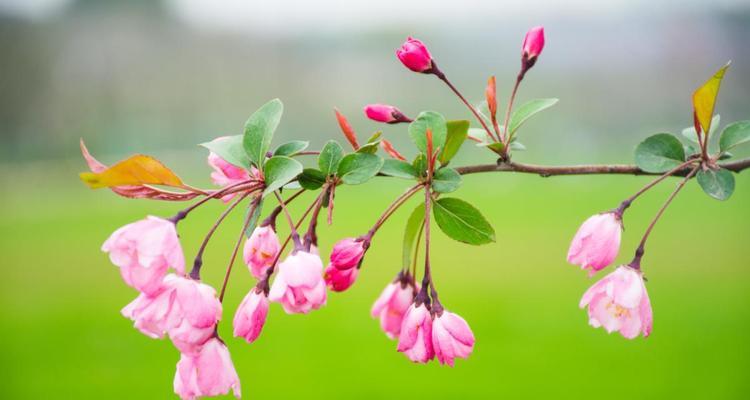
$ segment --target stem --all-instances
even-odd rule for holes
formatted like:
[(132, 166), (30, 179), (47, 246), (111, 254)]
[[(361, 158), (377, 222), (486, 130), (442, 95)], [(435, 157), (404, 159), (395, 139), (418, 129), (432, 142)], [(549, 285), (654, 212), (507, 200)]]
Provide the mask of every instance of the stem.
[(414, 194), (422, 188), (423, 184), (419, 184), (412, 187), (406, 192), (401, 195), (394, 200), (394, 202), (389, 205), (367, 234), (368, 238), (372, 238), (377, 231), (394, 212), (405, 202)]
[[(234, 193), (233, 189), (236, 189), (243, 185), (250, 183), (255, 182), (255, 180), (248, 180), (229, 185), (210, 194), (206, 197), (202, 199), (194, 204), (178, 212), (174, 217), (169, 219), (176, 223), (185, 218), (186, 218), (189, 213), (209, 200), (219, 197), (225, 194), (229, 194)], [(254, 186), (247, 188), (243, 188), (243, 190), (248, 190), (253, 191), (258, 188)], [(258, 187), (261, 185), (257, 185)]]
[(635, 199), (668, 177), (683, 169), (685, 167), (691, 163), (695, 162), (697, 160), (688, 160), (669, 171), (665, 173), (659, 177), (643, 187), (634, 194), (622, 202), (619, 209), (621, 212), (628, 208)]
[(518, 89), (522, 80), (522, 76), (523, 75), (519, 74), (514, 85), (507, 107), (506, 112), (504, 123), (503, 135), (502, 140), (504, 145), (503, 148), (503, 153), (507, 159), (508, 148), (511, 133), (509, 131), (509, 121), (512, 108)]
[[(322, 210), (323, 200), (328, 194), (330, 187), (326, 186), (321, 192), (313, 204), (313, 213), (311, 217), (309, 225), (308, 230), (305, 236), (303, 244), (308, 252), (310, 250), (309, 246), (314, 244), (317, 245), (317, 237), (316, 233), (317, 223), (321, 208)], [(330, 202), (329, 205), (330, 208)]]
[[(268, 216), (261, 224), (261, 226), (270, 225), (275, 231), (276, 227), (275, 224), (277, 216), (282, 212), (282, 206), (277, 206)], [(305, 191), (307, 189), (301, 189), (285, 200), (285, 203), (288, 204), (290, 203)]]
[(288, 210), (285, 205), (284, 201), (279, 194), (278, 191), (274, 191), (274, 194), (280, 204), (289, 224), (291, 231), (290, 235), (294, 242), (296, 247), (298, 247), (301, 245), (299, 235), (297, 231), (296, 227), (290, 214)]
[[(424, 229), (424, 225), (420, 226), (420, 227), (418, 232), (414, 250), (414, 254), (412, 262), (412, 278), (415, 279), (416, 275), (416, 270), (418, 254), (422, 236)], [(408, 266), (406, 266), (407, 270), (408, 272)]]
[[(265, 280), (267, 280), (271, 277), (280, 258), (282, 254), (292, 238), (291, 232), (286, 238), (279, 251), (275, 258), (271, 264), (271, 267), (267, 271)], [(299, 228), (304, 220), (312, 210), (316, 202), (313, 202), (307, 209), (299, 220), (295, 225), (295, 229), (299, 229)]]
[(242, 229), (235, 245), (233, 249), (227, 269), (224, 278), (219, 296), (219, 301), (223, 302), (224, 295), (227, 287), (228, 282), (232, 269), (235, 260), (240, 246), (252, 219), (255, 209), (258, 205), (260, 200), (257, 196), (251, 204), (249, 211), (243, 225)]
[(493, 133), (479, 113), (464, 97), (458, 90), (447, 78), (441, 71), (435, 75), (444, 82), (459, 98), (469, 109), (480, 123), (484, 129), (488, 134), (490, 138), (500, 141), (499, 135), (496, 139)]

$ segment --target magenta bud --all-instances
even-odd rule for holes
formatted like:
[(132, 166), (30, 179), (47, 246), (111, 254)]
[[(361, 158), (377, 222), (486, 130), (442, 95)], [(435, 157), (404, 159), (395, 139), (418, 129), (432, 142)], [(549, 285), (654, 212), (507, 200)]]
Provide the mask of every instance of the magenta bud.
[(330, 263), (324, 271), (324, 278), (328, 287), (335, 292), (343, 292), (353, 285), (359, 273), (359, 268), (352, 268), (344, 270), (337, 268)]
[(543, 26), (537, 26), (530, 29), (527, 33), (524, 40), (523, 44), (522, 57), (527, 60), (534, 59), (539, 56), (543, 49), (545, 43), (544, 30)]
[(393, 106), (382, 104), (370, 104), (364, 107), (364, 112), (368, 118), (374, 121), (392, 124), (402, 122), (411, 122), (412, 120), (404, 115), (400, 110)]
[(433, 66), (432, 57), (424, 44), (420, 40), (408, 37), (406, 41), (396, 52), (396, 55), (403, 64), (412, 71), (424, 73), (429, 73)]
[(352, 269), (359, 265), (367, 248), (367, 242), (364, 240), (352, 238), (345, 238), (336, 243), (333, 248), (330, 258), (330, 264), (336, 268), (342, 270)]

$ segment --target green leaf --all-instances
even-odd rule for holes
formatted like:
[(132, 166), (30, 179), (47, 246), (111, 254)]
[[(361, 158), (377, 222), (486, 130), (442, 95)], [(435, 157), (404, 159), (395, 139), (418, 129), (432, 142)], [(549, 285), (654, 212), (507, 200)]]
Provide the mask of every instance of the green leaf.
[(509, 124), (511, 137), (519, 127), (531, 117), (536, 114), (556, 104), (559, 100), (555, 98), (550, 98), (548, 99), (535, 99), (525, 103), (519, 107), (512, 113)]
[(425, 155), (421, 153), (419, 153), (414, 159), (412, 163), (412, 165), (418, 176), (422, 176), (426, 175), (427, 163)]
[(638, 167), (647, 172), (657, 173), (668, 171), (676, 167), (685, 161), (685, 153), (681, 142), (673, 135), (666, 133), (661, 133), (649, 137), (642, 142), (636, 147), (635, 154), (635, 162)]
[(426, 132), (428, 129), (431, 131), (433, 140), (433, 151), (439, 148), (444, 148), (447, 135), (446, 119), (439, 113), (432, 111), (426, 111), (419, 114), (417, 118), (410, 124), (408, 129), (410, 137), (417, 147), (423, 153), (427, 153), (427, 147)]
[(249, 238), (252, 234), (253, 231), (257, 225), (262, 212), (263, 203), (263, 199), (258, 199), (257, 207), (249, 207), (246, 213), (246, 215), (251, 212), (250, 220), (245, 231), (245, 235)]
[(510, 144), (510, 149), (516, 151), (524, 151), (527, 149), (526, 146), (519, 142), (515, 140), (512, 140)]
[(432, 186), (434, 190), (440, 193), (447, 193), (452, 192), (458, 189), (461, 183), (461, 175), (454, 169), (447, 167), (443, 167), (434, 172), (432, 182)]
[(342, 159), (344, 154), (343, 149), (339, 143), (334, 140), (331, 140), (323, 147), (318, 158), (318, 164), (321, 172), (327, 176), (335, 174)]
[(714, 198), (720, 200), (726, 200), (732, 195), (735, 185), (735, 180), (733, 174), (728, 170), (722, 168), (717, 170), (700, 170), (697, 174), (697, 181), (705, 193)]
[(735, 122), (729, 125), (722, 131), (719, 143), (720, 149), (721, 152), (725, 152), (739, 145), (750, 142), (750, 121), (741, 121)]
[(320, 188), (326, 181), (326, 175), (322, 172), (316, 169), (312, 168), (305, 168), (302, 172), (298, 178), (298, 181), (301, 186), (302, 187), (308, 190), (316, 190)]
[(424, 225), (424, 216), (425, 212), (424, 208), (424, 204), (419, 204), (413, 211), (407, 221), (403, 239), (402, 262), (403, 267), (407, 269), (410, 267), (415, 241), (421, 229)]
[[(692, 142), (698, 143), (698, 136), (694, 126), (686, 128), (682, 130), (681, 134), (687, 139)], [(714, 135), (713, 134), (720, 124), (720, 115), (713, 115), (712, 121), (711, 119), (710, 135)]]
[(307, 141), (294, 140), (283, 144), (276, 148), (273, 155), (284, 156), (288, 156), (290, 157), (304, 150), (309, 146), (309, 142)]
[(470, 123), (468, 120), (452, 120), (446, 122), (447, 134), (445, 145), (441, 153), (438, 158), (441, 164), (445, 165), (455, 156), (466, 139), (468, 134)]
[(441, 198), (433, 203), (433, 213), (437, 224), (446, 235), (455, 240), (474, 245), (479, 245), (489, 243), (495, 241), (495, 233), (493, 228), (477, 209), (465, 201), (455, 198)]
[(283, 112), (283, 103), (278, 99), (274, 99), (265, 104), (250, 116), (245, 125), (243, 141), (243, 145), (246, 153), (251, 161), (261, 170), (263, 170), (264, 161), (268, 152), (273, 135), (281, 119)]
[(291, 158), (283, 156), (273, 156), (265, 162), (265, 182), (266, 188), (263, 193), (263, 197), (264, 197), (285, 185), (299, 175), (303, 171), (303, 167), (301, 163)]
[(238, 167), (250, 170), (251, 162), (243, 146), (243, 135), (235, 135), (233, 136), (226, 136), (217, 138), (210, 142), (199, 144), (201, 146), (206, 148), (220, 157), (229, 163)]
[(339, 164), (337, 174), (341, 178), (344, 183), (352, 185), (360, 184), (365, 182), (376, 175), (380, 170), (384, 163), (384, 159), (374, 154), (360, 153), (353, 153), (344, 157)]
[(356, 152), (363, 153), (374, 154), (378, 151), (379, 145), (381, 141), (380, 138), (383, 132), (378, 131), (371, 136), (368, 140), (366, 144), (362, 145)]
[(408, 163), (404, 161), (393, 159), (386, 159), (380, 171), (382, 174), (395, 177), (409, 179), (414, 179), (418, 177), (418, 174), (413, 165)]

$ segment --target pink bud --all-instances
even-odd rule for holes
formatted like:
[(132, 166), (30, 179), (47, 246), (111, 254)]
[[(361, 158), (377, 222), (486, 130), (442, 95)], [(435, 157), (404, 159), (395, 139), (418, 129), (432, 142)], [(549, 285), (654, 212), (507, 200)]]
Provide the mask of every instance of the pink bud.
[(193, 354), (182, 354), (177, 366), (176, 374), (174, 380), (174, 392), (184, 400), (207, 396), (227, 395), (231, 389), (238, 400), (241, 396), (241, 391), (239, 379), (232, 362), (230, 354), (226, 346), (217, 338), (212, 338), (206, 342), (198, 352)]
[(406, 280), (399, 279), (389, 284), (382, 292), (373, 305), (371, 311), (372, 318), (379, 318), (381, 328), (389, 338), (393, 339), (399, 336), (404, 316), (407, 310), (412, 303), (417, 290)]
[(263, 279), (267, 271), (276, 259), (281, 247), (279, 240), (276, 233), (270, 225), (255, 228), (250, 237), (245, 244), (243, 252), (244, 260), (253, 276), (258, 279)]
[(613, 272), (603, 278), (586, 291), (580, 302), (581, 309), (588, 306), (589, 324), (596, 328), (603, 326), (608, 332), (619, 331), (621, 335), (629, 339), (633, 339), (642, 333), (644, 337), (648, 337), (652, 329), (652, 310), (641, 272), (628, 266), (620, 266)]
[(260, 334), (265, 323), (269, 307), (269, 303), (266, 294), (253, 288), (245, 297), (237, 310), (233, 320), (234, 334), (235, 337), (243, 337), (249, 343), (254, 342)]
[(318, 255), (299, 250), (286, 258), (278, 267), (278, 272), (270, 290), (268, 298), (272, 301), (279, 302), (287, 313), (307, 313), (326, 304), (326, 285), (322, 277), (323, 267), (321, 259)]
[(431, 360), (435, 354), (432, 342), (432, 316), (424, 303), (416, 306), (413, 302), (404, 315), (397, 350), (403, 353), (412, 361), (418, 363), (425, 363)]
[(615, 212), (609, 212), (591, 216), (581, 226), (573, 239), (568, 252), (567, 261), (572, 264), (579, 265), (584, 269), (588, 268), (590, 276), (612, 263), (619, 251), (622, 227), (621, 215)]
[(436, 357), (441, 364), (447, 364), (452, 367), (456, 357), (463, 358), (467, 358), (472, 352), (475, 341), (473, 333), (465, 320), (456, 314), (444, 310), (441, 315), (437, 316), (434, 320), (432, 326), (432, 342)]
[(102, 245), (102, 250), (109, 253), (110, 261), (119, 267), (123, 280), (130, 286), (146, 294), (154, 294), (160, 290), (162, 280), (170, 266), (180, 274), (184, 274), (184, 258), (174, 223), (164, 219), (150, 216), (145, 219), (127, 225), (116, 230)]
[(330, 289), (336, 292), (342, 292), (348, 289), (355, 281), (359, 272), (359, 268), (356, 267), (343, 270), (336, 268), (333, 264), (329, 264), (324, 272), (324, 279)]
[(365, 240), (350, 238), (345, 238), (336, 243), (333, 248), (330, 258), (330, 264), (335, 267), (342, 270), (350, 269), (358, 266), (362, 259), (367, 248), (367, 244)]
[(537, 26), (530, 29), (527, 33), (524, 40), (522, 48), (522, 54), (523, 58), (530, 60), (535, 58), (539, 56), (543, 49), (545, 43), (544, 30), (543, 26)]
[(408, 37), (405, 43), (396, 51), (396, 55), (403, 64), (412, 71), (426, 73), (432, 68), (433, 64), (431, 55), (424, 44), (420, 40)]
[(364, 107), (364, 112), (369, 119), (379, 122), (387, 123), (410, 122), (412, 121), (399, 110), (393, 106), (382, 104), (370, 104)]

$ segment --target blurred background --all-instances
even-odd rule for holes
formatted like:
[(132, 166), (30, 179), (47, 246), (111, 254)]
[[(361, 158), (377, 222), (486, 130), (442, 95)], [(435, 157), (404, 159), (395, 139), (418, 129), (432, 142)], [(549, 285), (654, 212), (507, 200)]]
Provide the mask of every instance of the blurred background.
[[(195, 186), (210, 187), (204, 149), (195, 146), (220, 135), (239, 134), (248, 114), (274, 96), (285, 102), (285, 115), (274, 142), (305, 138), (317, 149), (328, 139), (341, 138), (331, 109), (338, 106), (363, 137), (379, 129), (405, 153), (412, 155), (404, 126), (381, 126), (365, 119), (361, 110), (366, 103), (391, 103), (410, 116), (431, 108), (454, 120), (471, 116), (437, 79), (407, 71), (393, 53), (409, 34), (424, 41), (443, 70), (471, 101), (480, 102), (488, 75), (496, 75), (502, 108), (519, 66), (521, 41), (529, 26), (544, 24), (548, 45), (521, 88), (518, 101), (557, 96), (561, 102), (527, 124), (519, 135), (528, 150), (513, 157), (519, 161), (555, 164), (632, 162), (632, 149), (652, 132), (678, 132), (691, 123), (691, 92), (729, 59), (734, 61), (724, 81), (717, 110), (725, 123), (750, 118), (750, 4), (742, 0), (661, 2), (640, 0), (507, 1), (475, 0), (452, 2), (382, 0), (377, 2), (277, 0), (273, 2), (190, 0), (0, 0), (0, 250), (4, 273), (0, 281), (1, 399), (75, 398), (170, 399), (177, 352), (168, 342), (151, 340), (137, 332), (119, 312), (135, 295), (98, 247), (114, 229), (149, 214), (170, 216), (183, 205), (121, 199), (107, 191), (89, 191), (76, 177), (85, 168), (77, 145), (83, 137), (94, 155), (109, 164), (137, 151), (156, 156)], [(750, 365), (750, 273), (746, 247), (750, 225), (750, 173), (738, 174), (735, 196), (723, 203), (707, 198), (693, 182), (679, 196), (651, 237), (643, 265), (656, 317), (652, 337), (630, 341), (589, 327), (577, 301), (593, 280), (564, 261), (568, 243), (581, 221), (593, 213), (614, 207), (649, 179), (623, 176), (545, 178), (496, 174), (467, 176), (457, 195), (476, 204), (496, 227), (498, 243), (481, 247), (464, 246), (436, 233), (434, 274), (445, 307), (466, 317), (477, 337), (476, 353), (453, 368), (409, 364), (369, 317), (370, 305), (399, 268), (401, 231), (411, 207), (401, 210), (376, 238), (355, 287), (344, 294), (331, 294), (327, 307), (308, 316), (289, 316), (274, 305), (262, 338), (251, 346), (231, 337), (231, 320), (237, 305), (253, 283), (242, 265), (233, 270), (220, 331), (230, 347), (247, 398), (471, 398), (748, 398)], [(379, 179), (337, 192), (336, 224), (320, 229), (323, 256), (338, 238), (364, 233), (392, 198), (404, 190), (404, 181)], [(676, 182), (671, 180), (649, 193), (627, 212), (620, 262), (628, 262), (646, 225)], [(237, 216), (212, 240), (206, 256), (205, 281), (218, 287), (241, 219)], [(214, 203), (179, 225), (186, 257), (190, 259), (222, 205)], [(491, 156), (466, 144), (455, 164), (494, 162)], [(747, 148), (734, 155), (750, 156)]]

